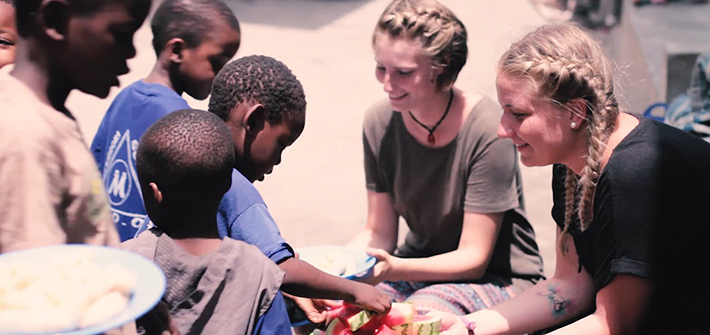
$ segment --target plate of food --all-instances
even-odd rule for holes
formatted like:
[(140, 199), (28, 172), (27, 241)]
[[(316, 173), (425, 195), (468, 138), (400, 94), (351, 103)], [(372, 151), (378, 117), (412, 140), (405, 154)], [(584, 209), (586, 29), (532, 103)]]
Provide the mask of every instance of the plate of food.
[(166, 283), (164, 274), (154, 263), (137, 254), (111, 247), (72, 244), (41, 247), (12, 252), (0, 255), (0, 334), (29, 335), (47, 334), (80, 335), (98, 334), (121, 326), (143, 315), (155, 306), (163, 296)]
[(349, 279), (356, 280), (364, 278), (371, 274), (372, 269), (376, 262), (375, 258), (367, 254), (365, 250), (346, 246), (327, 245), (321, 246), (314, 246), (298, 248), (295, 250), (301, 260), (305, 261), (324, 272)]

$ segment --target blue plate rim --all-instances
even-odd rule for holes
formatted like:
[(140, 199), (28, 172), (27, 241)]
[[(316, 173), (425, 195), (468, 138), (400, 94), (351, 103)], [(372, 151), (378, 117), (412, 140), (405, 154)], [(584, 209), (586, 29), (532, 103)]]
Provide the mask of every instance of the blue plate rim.
[[(58, 335), (91, 335), (103, 333), (108, 330), (114, 329), (122, 326), (136, 319), (152, 309), (162, 298), (164, 294), (166, 286), (166, 277), (160, 268), (154, 263), (148, 259), (136, 253), (116, 247), (99, 245), (77, 244), (62, 244), (56, 245), (42, 246), (19, 250), (0, 254), (0, 263), (14, 259), (20, 260), (23, 255), (42, 254), (54, 250), (95, 250), (109, 254), (114, 253), (118, 258), (129, 259), (131, 264), (135, 262), (142, 265), (141, 269), (150, 269), (151, 274), (147, 276), (145, 273), (136, 273), (139, 277), (137, 281), (137, 287), (142, 283), (151, 282), (157, 286), (148, 292), (155, 292), (153, 297), (147, 296), (142, 298), (150, 303), (148, 303), (134, 310), (130, 310), (131, 304), (135, 298), (135, 288), (126, 310), (100, 324), (88, 327), (61, 332), (41, 333), (35, 332), (13, 333), (4, 333), (0, 332), (0, 335), (43, 335), (47, 334)], [(154, 281), (145, 281), (149, 277), (154, 277)], [(131, 267), (127, 266), (128, 271), (134, 271)], [(126, 314), (128, 310), (130, 313)]]
[(361, 251), (368, 256), (364, 262), (367, 266), (366, 268), (351, 275), (347, 276), (340, 276), (347, 279), (359, 278), (356, 275), (364, 272), (369, 270), (374, 266), (376, 262), (376, 258), (374, 256), (368, 255), (364, 249), (353, 247), (341, 245), (313, 245), (307, 246), (302, 247), (294, 248), (294, 252), (298, 253), (299, 250), (310, 249), (346, 249), (359, 252)]

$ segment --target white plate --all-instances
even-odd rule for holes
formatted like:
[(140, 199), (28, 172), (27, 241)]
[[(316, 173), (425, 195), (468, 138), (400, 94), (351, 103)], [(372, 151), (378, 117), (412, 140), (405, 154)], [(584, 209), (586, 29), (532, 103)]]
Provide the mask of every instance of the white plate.
[[(0, 263), (19, 261), (35, 262), (40, 263), (64, 253), (70, 253), (85, 252), (93, 255), (93, 260), (99, 265), (118, 264), (133, 272), (137, 276), (137, 281), (128, 305), (124, 311), (104, 322), (94, 326), (63, 332), (54, 332), (50, 334), (73, 335), (90, 335), (99, 334), (111, 329), (119, 327), (143, 315), (155, 306), (164, 294), (166, 283), (165, 276), (158, 266), (147, 259), (137, 254), (116, 248), (78, 244), (71, 245), (58, 245), (21, 250), (0, 255)], [(46, 333), (13, 333), (13, 335), (37, 335)], [(11, 335), (4, 333), (0, 333), (0, 335)], [(41, 314), (36, 317), (41, 318)]]
[(345, 246), (329, 245), (315, 246), (305, 247), (294, 249), (298, 254), (300, 259), (305, 261), (323, 271), (349, 279), (357, 280), (365, 277), (371, 274), (372, 267), (376, 264), (376, 259), (366, 253), (364, 249), (359, 249)]

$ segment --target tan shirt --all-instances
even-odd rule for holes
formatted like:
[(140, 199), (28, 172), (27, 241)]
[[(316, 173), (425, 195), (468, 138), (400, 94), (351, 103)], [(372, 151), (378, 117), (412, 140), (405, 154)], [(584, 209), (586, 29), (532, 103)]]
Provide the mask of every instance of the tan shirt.
[(0, 253), (38, 246), (71, 243), (80, 243), (117, 246), (119, 241), (115, 227), (111, 219), (106, 197), (103, 190), (98, 169), (87, 147), (76, 121), (45, 104), (25, 85), (9, 75), (0, 75)]

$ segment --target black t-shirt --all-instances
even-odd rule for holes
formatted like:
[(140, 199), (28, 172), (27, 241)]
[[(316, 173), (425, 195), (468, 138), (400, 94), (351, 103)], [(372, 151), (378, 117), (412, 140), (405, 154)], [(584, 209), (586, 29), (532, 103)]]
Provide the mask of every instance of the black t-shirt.
[[(694, 136), (664, 124), (644, 118), (640, 123), (615, 149), (600, 176), (593, 204), (593, 220), (587, 230), (579, 233), (577, 218), (570, 229), (581, 264), (593, 278), (596, 293), (611, 281), (616, 274), (627, 274), (652, 279), (654, 291), (643, 333), (667, 334), (679, 331), (705, 329), (710, 333), (710, 326), (697, 325), (710, 309), (710, 296), (704, 285), (708, 277), (702, 276), (710, 262), (710, 249), (705, 244), (710, 232), (710, 221), (706, 213), (710, 205), (710, 144)], [(558, 165), (553, 168), (553, 191), (554, 203), (552, 214), (558, 226), (563, 227), (565, 202), (564, 182), (566, 171), (564, 166)]]

